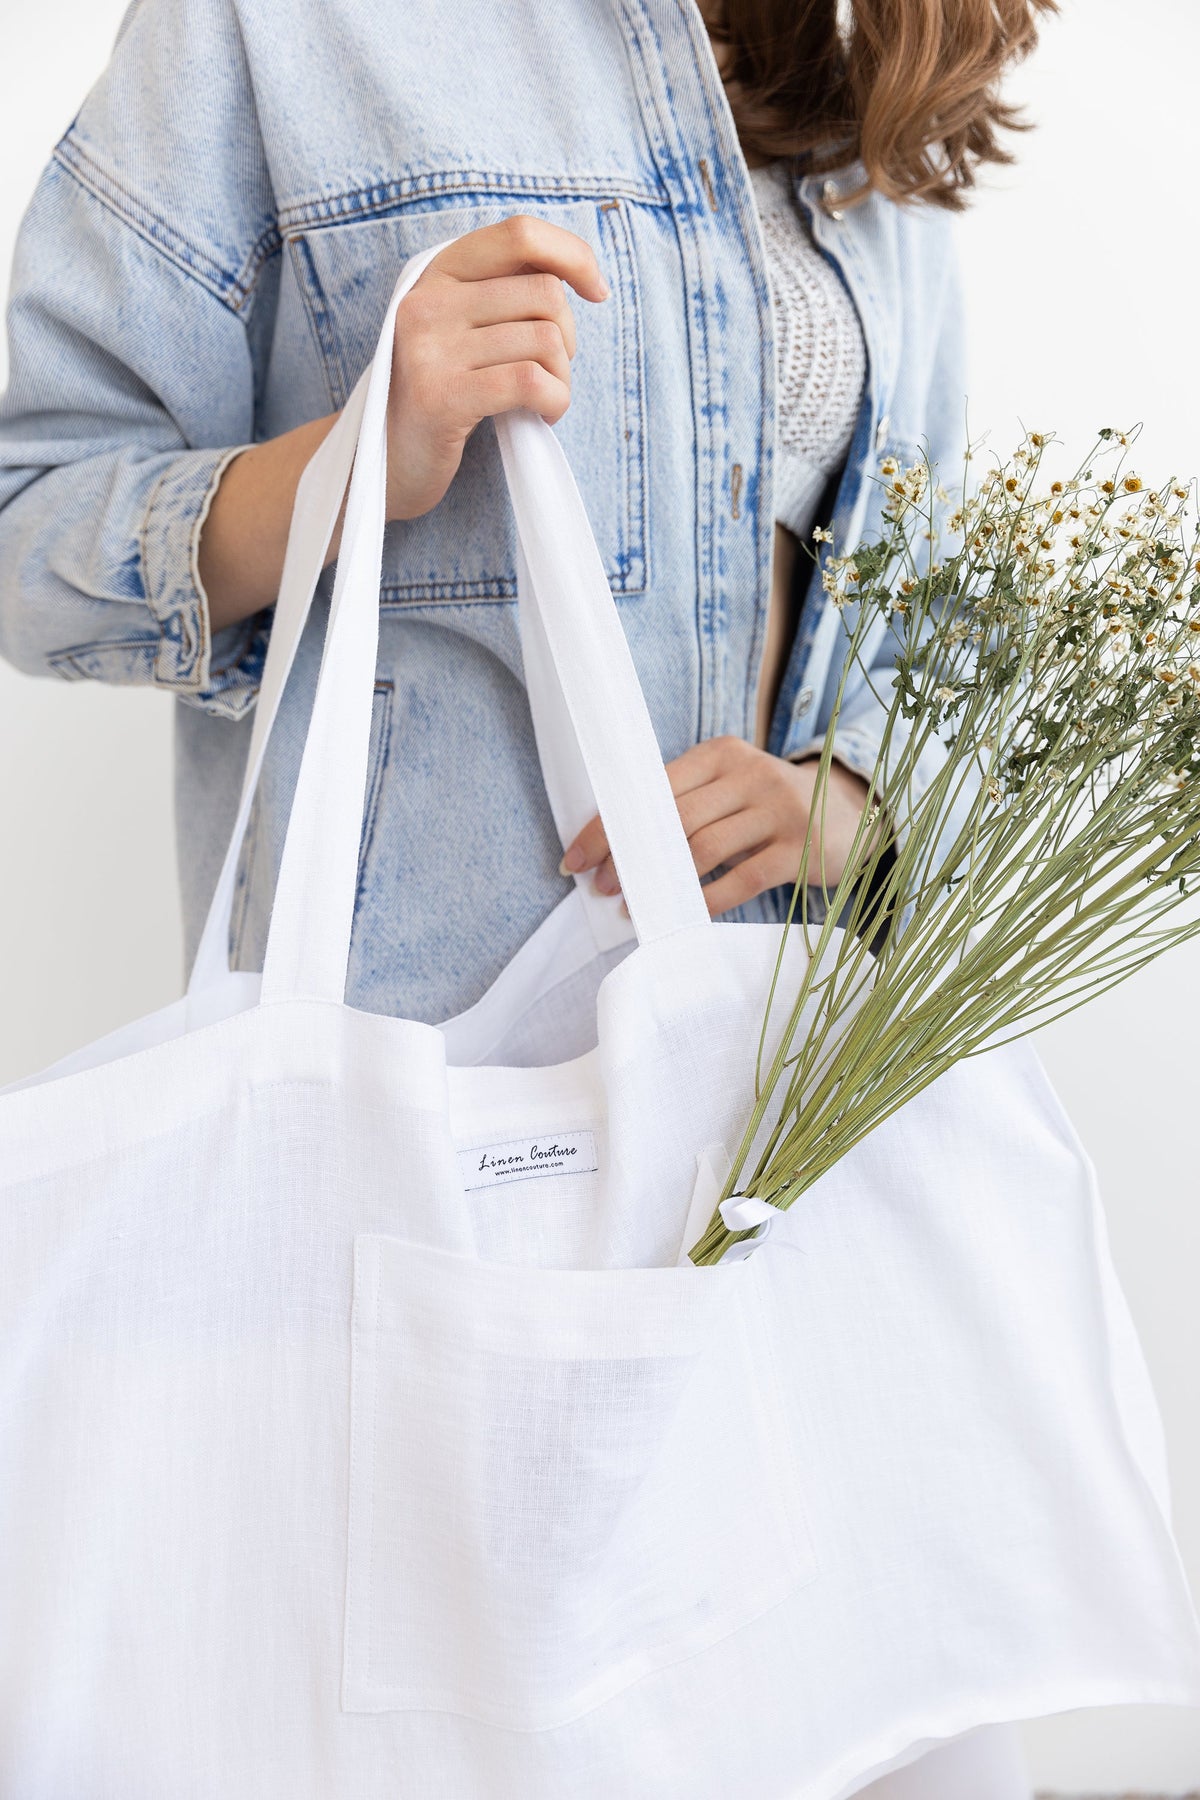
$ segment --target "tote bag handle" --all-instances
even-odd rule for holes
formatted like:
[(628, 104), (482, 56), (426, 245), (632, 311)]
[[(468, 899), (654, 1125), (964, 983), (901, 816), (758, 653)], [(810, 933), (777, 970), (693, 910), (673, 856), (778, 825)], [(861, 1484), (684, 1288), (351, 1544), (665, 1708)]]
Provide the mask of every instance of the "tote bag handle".
[[(303, 475), (298, 492), (238, 815), (192, 974), (190, 992), (197, 992), (224, 973), (238, 855), (267, 742), (353, 464), (324, 652), (285, 842), (264, 960), (263, 999), (343, 998), (355, 895), (376, 663), (386, 484), (386, 426), (395, 316), (399, 303), (444, 244), (437, 244), (406, 264), (389, 305), (373, 361)], [(572, 835), (594, 809), (603, 817), (636, 936), (643, 943), (710, 920), (613, 598), (577, 487), (556, 436), (535, 414), (514, 412), (495, 421), (518, 533), (518, 594), (527, 681), (546, 781), (560, 832)], [(616, 942), (627, 933), (609, 900), (591, 908), (598, 941)]]
[(315, 592), (349, 478), (366, 395), (365, 375), (350, 395), (336, 423), (307, 464), (298, 483), (280, 583), (259, 690), (237, 814), (187, 984), (189, 997), (199, 996), (220, 983), (229, 974), (229, 949), (237, 869), (267, 748)]

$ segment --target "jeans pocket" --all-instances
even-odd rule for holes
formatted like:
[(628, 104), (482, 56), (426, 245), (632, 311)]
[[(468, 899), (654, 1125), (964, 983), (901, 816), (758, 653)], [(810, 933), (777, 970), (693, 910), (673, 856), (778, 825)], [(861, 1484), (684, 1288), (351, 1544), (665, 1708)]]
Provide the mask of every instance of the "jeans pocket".
[(818, 1573), (799, 1498), (794, 1454), (751, 1259), (722, 1269), (547, 1270), (483, 1263), (389, 1237), (364, 1235), (357, 1241), (352, 1356), (352, 1440), (343, 1707), (350, 1711), (442, 1710), (513, 1729), (549, 1729), (597, 1706), (646, 1674), (720, 1641)]

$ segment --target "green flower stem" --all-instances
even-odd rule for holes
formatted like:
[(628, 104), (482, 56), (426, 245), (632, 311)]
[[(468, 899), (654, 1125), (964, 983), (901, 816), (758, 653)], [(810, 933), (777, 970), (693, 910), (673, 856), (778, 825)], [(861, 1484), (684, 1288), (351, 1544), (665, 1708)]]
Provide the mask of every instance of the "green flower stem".
[[(822, 580), (842, 608), (849, 644), (813, 790), (816, 826), (823, 822), (835, 726), (852, 667), (875, 693), (864, 644), (880, 613), (898, 638), (895, 683), (870, 788), (888, 828), (873, 846), (874, 809), (865, 810), (834, 893), (819, 871), (827, 915), (815, 935), (807, 917), (807, 843), (787, 923), (798, 923), (809, 958), (790, 1008), (781, 1004), (786, 931), (772, 975), (756, 1060), (755, 1098), (722, 1197), (743, 1190), (786, 1208), (870, 1131), (962, 1057), (982, 1054), (1072, 1010), (1200, 931), (1200, 917), (1167, 927), (1161, 922), (1200, 887), (1200, 581), (1200, 539), (1186, 536), (1178, 484), (1149, 492), (1119, 464), (1102, 486), (1091, 470), (1116, 433), (1090, 459), (1043, 494), (1034, 493), (1046, 440), (1032, 439), (971, 498), (964, 476), (962, 507), (948, 528), (962, 532), (962, 546), (937, 564), (934, 487), (928, 469), (890, 470), (884, 537), (823, 565)], [(717, 1211), (690, 1254), (696, 1263), (715, 1263), (733, 1240)], [(934, 736), (946, 752), (920, 792), (916, 772)], [(910, 536), (916, 522), (930, 549), (918, 560)], [(882, 918), (889, 922), (876, 957), (867, 946)], [(742, 1174), (761, 1136), (753, 1171)], [(833, 925), (847, 909), (849, 930)]]

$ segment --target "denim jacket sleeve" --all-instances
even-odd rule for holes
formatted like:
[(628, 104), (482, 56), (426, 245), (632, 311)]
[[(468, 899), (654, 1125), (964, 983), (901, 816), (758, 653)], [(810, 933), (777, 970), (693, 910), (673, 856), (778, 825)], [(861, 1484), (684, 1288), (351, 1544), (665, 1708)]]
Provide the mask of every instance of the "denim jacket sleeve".
[[(196, 563), (199, 530), (224, 465), (253, 438), (256, 382), (271, 307), (270, 282), (261, 279), (272, 249), (269, 186), (235, 20), (212, 4), (141, 0), (126, 17), (111, 63), (58, 147), (35, 193), (19, 234), (8, 317), (11, 382), (0, 404), (0, 652), (27, 672), (160, 686), (207, 710), (236, 718), (252, 701), (267, 639), (263, 615), (211, 637)], [(223, 143), (219, 168), (204, 160), (202, 144)], [(188, 130), (197, 107), (204, 111), (203, 133)]]

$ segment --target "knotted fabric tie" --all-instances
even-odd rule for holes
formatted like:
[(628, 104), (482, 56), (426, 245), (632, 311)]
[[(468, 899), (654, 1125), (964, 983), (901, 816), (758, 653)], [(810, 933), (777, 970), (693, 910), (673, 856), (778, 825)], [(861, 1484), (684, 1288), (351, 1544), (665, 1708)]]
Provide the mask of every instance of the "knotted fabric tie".
[(726, 1227), (733, 1232), (761, 1226), (754, 1236), (731, 1245), (724, 1253), (722, 1260), (726, 1262), (743, 1260), (765, 1241), (779, 1212), (778, 1208), (759, 1197), (735, 1194), (720, 1203), (718, 1210)]

